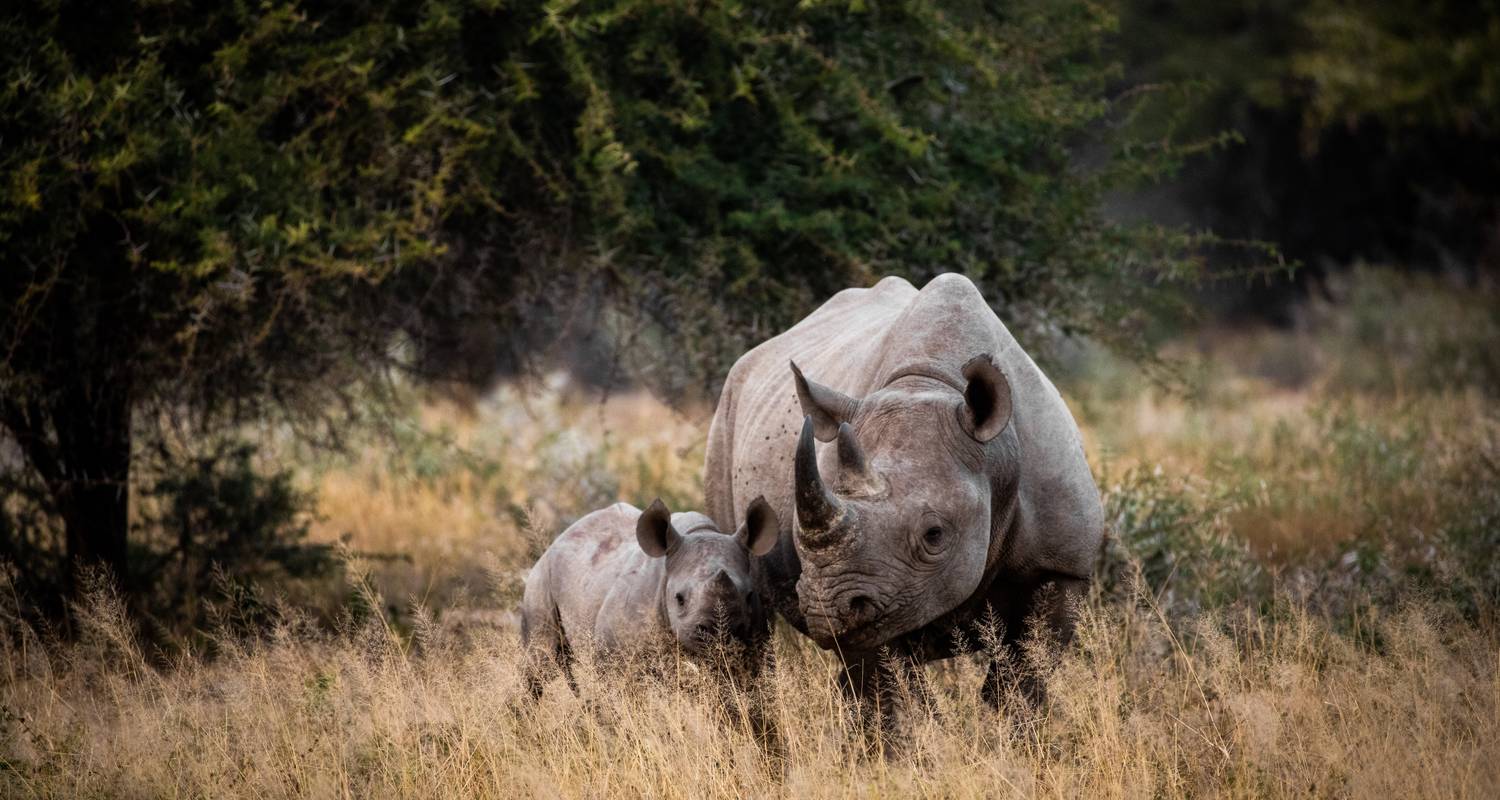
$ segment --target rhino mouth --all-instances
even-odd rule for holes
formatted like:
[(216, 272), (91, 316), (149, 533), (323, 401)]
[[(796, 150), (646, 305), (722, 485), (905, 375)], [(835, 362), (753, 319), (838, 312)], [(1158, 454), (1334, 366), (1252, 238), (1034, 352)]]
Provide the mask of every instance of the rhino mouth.
[(754, 647), (755, 639), (751, 626), (747, 621), (741, 620), (723, 625), (711, 623), (699, 624), (688, 633), (679, 637), (679, 645), (689, 656), (700, 658), (742, 655)]
[(824, 650), (846, 652), (863, 652), (876, 649), (885, 643), (873, 626), (865, 626), (860, 628), (847, 630), (836, 634), (831, 632), (828, 628), (819, 628), (814, 622), (809, 621), (809, 634), (816, 644)]
[[(805, 602), (801, 604), (804, 622), (810, 637), (823, 649), (867, 649), (883, 643), (878, 634), (884, 626), (879, 624), (885, 616), (886, 609), (873, 595), (852, 591), (830, 598), (823, 602)], [(799, 594), (806, 588), (799, 585)]]

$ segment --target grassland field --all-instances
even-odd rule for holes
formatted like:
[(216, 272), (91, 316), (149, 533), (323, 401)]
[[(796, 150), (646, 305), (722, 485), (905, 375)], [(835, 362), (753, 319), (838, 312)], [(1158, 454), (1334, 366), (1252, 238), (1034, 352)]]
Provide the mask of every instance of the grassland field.
[[(468, 404), (409, 392), (393, 423), (357, 433), (344, 453), (324, 454), (268, 428), (258, 459), (287, 468), (317, 501), (309, 536), (342, 552), (339, 576), (265, 586), (278, 612), (256, 636), (227, 625), (165, 655), (135, 636), (118, 599), (99, 591), (81, 611), (81, 635), (68, 642), (20, 621), (23, 598), (0, 590), (6, 632), (0, 684), (0, 794), (15, 797), (1153, 797), (1500, 797), (1500, 405), (1500, 306), (1494, 293), (1364, 268), (1333, 286), (1337, 302), (1308, 302), (1290, 329), (1204, 328), (1166, 344), (1161, 355), (1180, 377), (1163, 385), (1138, 365), (1086, 344), (1068, 347), (1048, 364), (1081, 424), (1112, 531), (1076, 642), (1058, 657), (1045, 706), (988, 710), (980, 700), (981, 656), (954, 659), (908, 677), (931, 688), (934, 702), (912, 713), (898, 755), (870, 745), (833, 682), (835, 659), (786, 629), (773, 640), (774, 670), (723, 695), (690, 671), (648, 678), (584, 657), (575, 693), (558, 680), (535, 707), (523, 704), (515, 609), (526, 567), (570, 520), (619, 498), (641, 505), (660, 495), (675, 509), (699, 507), (708, 407), (670, 408), (640, 390), (599, 398), (557, 376), (528, 386), (506, 385)], [(766, 707), (782, 737), (776, 749), (757, 743), (744, 719), (752, 702)]]

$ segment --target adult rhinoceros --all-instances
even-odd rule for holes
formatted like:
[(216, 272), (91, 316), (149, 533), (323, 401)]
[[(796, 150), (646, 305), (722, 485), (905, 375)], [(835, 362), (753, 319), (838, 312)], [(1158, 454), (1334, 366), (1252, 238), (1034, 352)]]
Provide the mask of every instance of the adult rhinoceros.
[[(722, 526), (743, 517), (751, 501), (763, 494), (782, 520), (779, 541), (752, 569), (758, 591), (791, 625), (844, 658), (849, 688), (864, 699), (880, 684), (881, 649), (918, 662), (947, 657), (976, 638), (971, 625), (992, 610), (1013, 649), (1035, 613), (1066, 641), (1072, 631), (1073, 599), (1085, 590), (1098, 557), (1104, 528), (1100, 498), (1085, 459), (1078, 428), (1056, 389), (1017, 343), (968, 278), (950, 273), (933, 279), (920, 292), (903, 279), (888, 277), (872, 288), (841, 291), (803, 321), (741, 356), (728, 375), (710, 432), (705, 476), (708, 511)], [(1040, 688), (1029, 673), (1013, 676), (997, 662), (985, 680), (985, 699), (998, 704), (1001, 688), (1015, 676), (1032, 695)], [(817, 449), (813, 439), (835, 444)]]

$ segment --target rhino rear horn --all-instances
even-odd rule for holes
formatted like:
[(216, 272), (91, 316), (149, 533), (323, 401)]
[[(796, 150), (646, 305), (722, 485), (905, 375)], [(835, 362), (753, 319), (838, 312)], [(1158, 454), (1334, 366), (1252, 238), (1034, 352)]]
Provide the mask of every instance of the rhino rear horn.
[(990, 441), (1008, 425), (1012, 415), (1012, 400), (1011, 385), (989, 353), (983, 353), (969, 360), (962, 368), (962, 373), (967, 382), (964, 392), (964, 404), (960, 411), (960, 421), (965, 431), (973, 438), (982, 443)]
[(806, 378), (795, 362), (789, 362), (794, 378), (794, 382), (800, 405), (805, 415), (812, 418), (817, 439), (825, 442), (832, 441), (837, 434), (839, 423), (852, 421), (858, 408), (858, 401), (836, 390)]
[(859, 444), (849, 423), (845, 422), (839, 425), (837, 436), (837, 452), (840, 465), (839, 487), (842, 492), (866, 495), (877, 493), (885, 488), (883, 482), (870, 467), (864, 452)]

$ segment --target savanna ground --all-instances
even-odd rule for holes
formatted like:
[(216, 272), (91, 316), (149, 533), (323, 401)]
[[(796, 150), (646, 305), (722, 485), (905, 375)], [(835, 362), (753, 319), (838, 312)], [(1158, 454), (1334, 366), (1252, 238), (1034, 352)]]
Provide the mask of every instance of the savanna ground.
[[(200, 637), (168, 654), (139, 643), (116, 600), (99, 593), (81, 613), (81, 635), (68, 644), (7, 614), (0, 733), (0, 787), (7, 796), (586, 796), (1204, 796), (1495, 797), (1500, 791), (1500, 621), (1496, 617), (1500, 531), (1500, 316), (1493, 295), (1367, 269), (1333, 286), (1339, 303), (1308, 303), (1292, 330), (1205, 330), (1164, 350), (1179, 376), (1163, 385), (1137, 366), (1084, 346), (1055, 355), (1053, 373), (1082, 424), (1113, 532), (1076, 644), (1061, 655), (1044, 707), (984, 708), (977, 657), (928, 667), (935, 703), (912, 715), (898, 755), (888, 757), (852, 727), (830, 656), (783, 629), (773, 643), (775, 669), (724, 705), (694, 674), (645, 680), (608, 663), (580, 665), (578, 693), (556, 681), (537, 706), (522, 705), (515, 610), (525, 568), (568, 521), (614, 499), (696, 507), (708, 408), (671, 409), (637, 392), (600, 399), (557, 382), (525, 391), (507, 386), (470, 405), (413, 397), (397, 422), (363, 434), (342, 457), (316, 456), (272, 430), (259, 457), (296, 466), (299, 483), (319, 498), (311, 535), (344, 552), (343, 580), (278, 584), (273, 599), (245, 598), (264, 625), (234, 624), (245, 608), (219, 607)], [(743, 722), (746, 703), (763, 702), (781, 735), (781, 748), (762, 749)]]

